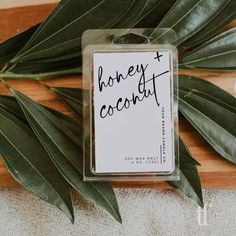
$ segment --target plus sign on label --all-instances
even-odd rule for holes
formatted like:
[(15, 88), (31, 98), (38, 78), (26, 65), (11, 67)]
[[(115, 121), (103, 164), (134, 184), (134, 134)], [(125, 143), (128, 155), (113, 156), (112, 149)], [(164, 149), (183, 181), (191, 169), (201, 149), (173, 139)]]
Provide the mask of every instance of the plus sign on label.
[(156, 52), (156, 57), (153, 59), (157, 59), (160, 63), (160, 58), (164, 55), (160, 55), (159, 52)]
[(109, 52), (97, 52), (93, 53), (93, 83), (94, 139), (95, 173), (121, 173), (156, 172), (171, 172), (174, 170), (173, 125), (173, 89), (172, 80), (173, 76), (172, 59), (171, 51), (165, 50), (152, 51), (122, 52), (118, 50)]

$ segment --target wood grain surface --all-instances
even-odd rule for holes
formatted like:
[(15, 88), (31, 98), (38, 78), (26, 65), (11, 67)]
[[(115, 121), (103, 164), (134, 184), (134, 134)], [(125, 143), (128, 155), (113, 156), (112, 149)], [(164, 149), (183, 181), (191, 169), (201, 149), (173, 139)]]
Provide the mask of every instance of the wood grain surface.
[(0, 9), (14, 8), (16, 7), (29, 6), (45, 4), (51, 3), (55, 3), (59, 1), (60, 0), (1, 0), (0, 3)]
[[(219, 156), (198, 134), (184, 119), (181, 119), (180, 124), (180, 133), (193, 155), (201, 164), (199, 171), (202, 182), (203, 188), (236, 188), (236, 166), (231, 164)], [(46, 17), (54, 6), (53, 4), (6, 9), (0, 9), (0, 42), (15, 34), (21, 32), (25, 29), (39, 22)], [(36, 101), (71, 116), (72, 114), (66, 105), (59, 101), (57, 97), (36, 81), (22, 80), (9, 80), (8, 83), (14, 88), (22, 92)], [(193, 72), (184, 70), (186, 71), (179, 71), (184, 74), (190, 74), (195, 75), (212, 82), (231, 93), (235, 96), (236, 78), (236, 72), (226, 73), (206, 72), (198, 70)], [(45, 79), (44, 82), (51, 86), (74, 87), (81, 87), (81, 78), (78, 76), (63, 76), (63, 77), (51, 79)], [(172, 188), (169, 184), (164, 182), (160, 183), (156, 182), (131, 182), (127, 183), (113, 183), (113, 187), (132, 187), (155, 188)], [(13, 178), (11, 177), (2, 161), (0, 159), (0, 186), (11, 187), (15, 187), (19, 186)], [(0, 86), (0, 94), (9, 95), (9, 93), (1, 83)], [(228, 27), (236, 26), (236, 21), (233, 21)]]

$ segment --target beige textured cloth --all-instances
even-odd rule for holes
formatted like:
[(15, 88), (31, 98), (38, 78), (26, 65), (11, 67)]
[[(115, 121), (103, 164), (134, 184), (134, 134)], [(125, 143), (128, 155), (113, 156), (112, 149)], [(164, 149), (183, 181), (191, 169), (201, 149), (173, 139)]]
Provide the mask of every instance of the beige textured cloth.
[(193, 202), (178, 191), (174, 190), (125, 189), (115, 189), (123, 218), (123, 224), (121, 225), (111, 218), (109, 214), (87, 202), (75, 193), (73, 195), (75, 207), (75, 223), (73, 226), (63, 213), (52, 206), (40, 200), (36, 197), (22, 189), (10, 189), (2, 188), (0, 191), (0, 235), (5, 236), (103, 236), (166, 236), (171, 235), (175, 236), (190, 235), (207, 236), (211, 235), (218, 236), (222, 235), (227, 236), (231, 236), (236, 235), (236, 190), (204, 190), (205, 203), (209, 205), (207, 212), (207, 226), (198, 226), (198, 208)]

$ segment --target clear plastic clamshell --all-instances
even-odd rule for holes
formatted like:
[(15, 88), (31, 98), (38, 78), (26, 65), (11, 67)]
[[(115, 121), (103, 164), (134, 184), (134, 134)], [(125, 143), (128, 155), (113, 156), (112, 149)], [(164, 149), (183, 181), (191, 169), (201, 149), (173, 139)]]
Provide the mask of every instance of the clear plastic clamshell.
[(179, 180), (178, 137), (178, 77), (177, 72), (178, 54), (175, 45), (175, 32), (170, 29), (156, 29), (131, 29), (89, 30), (84, 33), (82, 38), (83, 52), (83, 86), (84, 90), (83, 101), (83, 122), (84, 132), (83, 136), (84, 154), (84, 181), (156, 181)]

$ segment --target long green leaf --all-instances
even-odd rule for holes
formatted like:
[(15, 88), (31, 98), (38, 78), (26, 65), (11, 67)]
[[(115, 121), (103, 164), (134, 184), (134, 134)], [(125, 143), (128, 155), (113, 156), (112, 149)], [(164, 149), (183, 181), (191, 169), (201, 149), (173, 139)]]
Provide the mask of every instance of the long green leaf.
[[(63, 10), (64, 10), (64, 12), (68, 5), (70, 9), (70, 6), (69, 4), (71, 0), (59, 0), (58, 4), (54, 8), (46, 19), (44, 19), (43, 24), (41, 24), (32, 36), (24, 46), (19, 52), (18, 54), (20, 54), (25, 51), (25, 48), (32, 45), (36, 37), (37, 37), (39, 41), (41, 36), (39, 34), (46, 32), (50, 32), (49, 31), (53, 33), (54, 32), (57, 30), (58, 30), (63, 26), (59, 24), (58, 25), (57, 20), (60, 20), (61, 12)], [(71, 19), (69, 14), (68, 14), (68, 18), (64, 19), (64, 21), (60, 23), (62, 24), (65, 23), (70, 22)], [(51, 30), (48, 26), (48, 24), (51, 24), (53, 28)], [(58, 19), (53, 22), (52, 20), (53, 18)], [(67, 9), (68, 13), (70, 11), (68, 11), (69, 9)], [(74, 11), (74, 9), (71, 10)], [(40, 39), (43, 40), (43, 38)]]
[(165, 14), (166, 14), (176, 1), (177, 0), (167, 0), (169, 1), (161, 0), (147, 0), (142, 12), (135, 25), (135, 27), (140, 28), (152, 28), (157, 26), (158, 24), (162, 19)]
[[(48, 111), (48, 112), (52, 114), (51, 118), (53, 119), (55, 126), (68, 136), (70, 139), (82, 148), (82, 138), (81, 140), (82, 134), (82, 120), (75, 120), (53, 109), (44, 106), (42, 107)], [(20, 106), (15, 98), (15, 97), (0, 95), (0, 106), (15, 116), (17, 116), (23, 122), (28, 126), (28, 122)], [(54, 119), (52, 118), (57, 117)]]
[(161, 28), (169, 28), (173, 29), (176, 33), (176, 40), (175, 45), (179, 45), (202, 29), (225, 7), (229, 0), (178, 0), (174, 6), (170, 10), (157, 27)]
[(147, 28), (156, 26), (160, 21), (167, 11), (168, 11), (175, 1), (176, 0), (163, 1), (165, 0), (136, 0), (130, 9), (126, 14), (114, 27), (115, 28), (127, 28), (129, 29), (134, 27), (134, 26), (139, 28), (142, 27)]
[(54, 166), (47, 154), (41, 145), (37, 142), (37, 138), (29, 127), (2, 107), (0, 107), (0, 152), (9, 171), (16, 180), (27, 189), (42, 199), (56, 206), (63, 211), (70, 218), (73, 223), (74, 220), (73, 209), (68, 185)]
[[(21, 63), (16, 65), (17, 68), (22, 66), (23, 65), (24, 65), (41, 64), (53, 63), (53, 65), (57, 66), (57, 63), (66, 63), (77, 62), (77, 67), (79, 63), (80, 65), (82, 61), (81, 48), (81, 46), (72, 47), (74, 46), (72, 45), (71, 44), (71, 49), (65, 50), (61, 53), (57, 55), (58, 54), (53, 55), (49, 55), (49, 57), (42, 58), (44, 59), (42, 60), (38, 60), (36, 57), (35, 61), (32, 57), (32, 60)], [(69, 62), (68, 60), (69, 58)], [(60, 66), (62, 66), (61, 64)], [(14, 68), (15, 70), (15, 67)]]
[(35, 133), (49, 154), (52, 160), (58, 169), (67, 181), (84, 196), (105, 209), (117, 220), (121, 223), (121, 218), (117, 202), (113, 190), (109, 184), (103, 183), (92, 183), (83, 181), (82, 168), (83, 167), (82, 152), (81, 148), (74, 142), (68, 138), (69, 132), (63, 132), (67, 127), (63, 125), (59, 130), (58, 126), (59, 122), (54, 114), (50, 112), (43, 107), (36, 103), (19, 92), (12, 90), (13, 93), (21, 107), (27, 119)]
[[(66, 53), (61, 56), (56, 58), (57, 62), (54, 62), (55, 58), (53, 55), (51, 58), (46, 59), (46, 58), (41, 62), (34, 62), (33, 60), (29, 62), (26, 62), (15, 65), (10, 71), (10, 72), (18, 74), (23, 74), (21, 73), (27, 74), (46, 73), (56, 71), (63, 71), (77, 68), (81, 67), (82, 62), (80, 57), (77, 56), (73, 57), (73, 55), (69, 53), (69, 54)], [(80, 51), (80, 49), (75, 49), (77, 54), (77, 51)]]
[[(24, 61), (34, 60), (38, 60), (61, 54), (66, 50), (69, 50), (76, 47), (77, 49), (81, 44), (81, 37), (83, 32), (88, 29), (95, 28), (111, 28), (126, 14), (134, 2), (134, 0), (115, 0), (111, 1), (107, 0), (95, 1), (79, 0), (70, 0), (72, 1), (67, 1), (61, 6), (59, 11), (50, 16), (50, 21), (46, 21), (46, 26), (42, 25), (42, 29), (33, 39), (12, 61), (12, 63), (16, 63)], [(81, 53), (78, 49), (78, 56)]]
[(36, 30), (39, 26), (41, 24), (38, 24), (17, 35), (11, 38), (0, 44), (0, 72), (6, 64), (11, 60), (26, 43)]
[(58, 97), (64, 101), (74, 112), (81, 116), (83, 115), (83, 103), (82, 99), (83, 95), (83, 90), (78, 88), (73, 88), (55, 87), (50, 87), (51, 90), (56, 93)]
[(187, 147), (184, 143), (180, 137), (179, 140), (180, 164), (180, 180), (178, 181), (171, 181), (170, 183), (181, 190), (184, 193), (188, 196), (192, 198), (198, 205), (202, 207), (204, 206), (202, 194), (201, 183), (196, 165), (200, 165), (199, 164), (191, 155)]
[(229, 70), (236, 69), (236, 27), (235, 27), (217, 36), (211, 40), (205, 43), (185, 56), (183, 60), (185, 66), (193, 68), (200, 68), (218, 70)]
[(236, 0), (230, 0), (230, 1), (224, 9), (210, 22), (205, 27), (192, 37), (190, 38), (181, 45), (180, 46), (180, 47), (185, 48), (193, 47), (194, 46), (199, 45), (213, 37), (229, 23), (236, 18)]
[(236, 100), (234, 96), (229, 95), (229, 93), (215, 85), (205, 80), (203, 80), (193, 76), (181, 75), (179, 77), (179, 88), (189, 93), (193, 91), (196, 93), (201, 94), (202, 97), (219, 105), (225, 108), (234, 113), (236, 113)]
[[(39, 43), (45, 39), (44, 37), (46, 37), (51, 34), (51, 35), (55, 33), (68, 24), (69, 24), (77, 17), (83, 14), (95, 4), (99, 3), (101, 0), (88, 1), (80, 4), (79, 9), (75, 8), (75, 4), (78, 4), (78, 1), (70, 0), (61, 0), (52, 11), (51, 13), (44, 21), (30, 39), (25, 46), (21, 49), (17, 55), (24, 53), (28, 49), (35, 46), (38, 42)], [(52, 55), (51, 58), (45, 58), (41, 61), (41, 65), (37, 63), (32, 65), (31, 63), (33, 60), (25, 63), (25, 67), (29, 66), (37, 69), (41, 67), (41, 71), (45, 71), (45, 66), (48, 67), (48, 62), (55, 61), (54, 55)], [(57, 54), (57, 64), (53, 63), (54, 71), (56, 66), (57, 68), (59, 59), (64, 65), (65, 63)], [(79, 49), (73, 48), (72, 53), (69, 57), (72, 58), (75, 53), (77, 57)], [(22, 65), (20, 64), (15, 67), (13, 71), (17, 70), (17, 72), (22, 71)], [(68, 52), (64, 49), (62, 57), (64, 57)], [(28, 68), (27, 72), (33, 73)], [(59, 67), (63, 67), (60, 64)], [(63, 18), (63, 20), (60, 19)], [(24, 64), (23, 67), (24, 69)]]
[(0, 95), (0, 107), (4, 109), (6, 111), (10, 113), (14, 116), (15, 116), (19, 119), (26, 124), (27, 124), (27, 121), (22, 110), (21, 109), (16, 100), (14, 97), (8, 96)]
[[(212, 96), (210, 92), (211, 88), (199, 90), (195, 88), (187, 87), (179, 87), (179, 109), (184, 116), (192, 125), (213, 148), (224, 158), (234, 164), (236, 164), (236, 129), (235, 125), (236, 121), (236, 112), (231, 110), (236, 107), (236, 100), (232, 96), (228, 94), (228, 99), (222, 99), (222, 102), (219, 101), (221, 97), (219, 95), (216, 100), (214, 97), (214, 90)], [(227, 100), (234, 100), (234, 107), (227, 103)], [(185, 77), (180, 77), (181, 83), (184, 84), (184, 80), (189, 80)], [(221, 93), (220, 88), (213, 88), (219, 91), (218, 95)], [(208, 86), (204, 82), (201, 87)], [(201, 83), (199, 78), (198, 84)], [(206, 91), (210, 91), (207, 95)], [(228, 104), (229, 105), (224, 105), (224, 103)], [(191, 84), (190, 80), (188, 84)]]
[(132, 6), (126, 14), (114, 27), (115, 28), (132, 28), (136, 23), (139, 17), (140, 17), (143, 10), (147, 1), (148, 0), (135, 0)]

